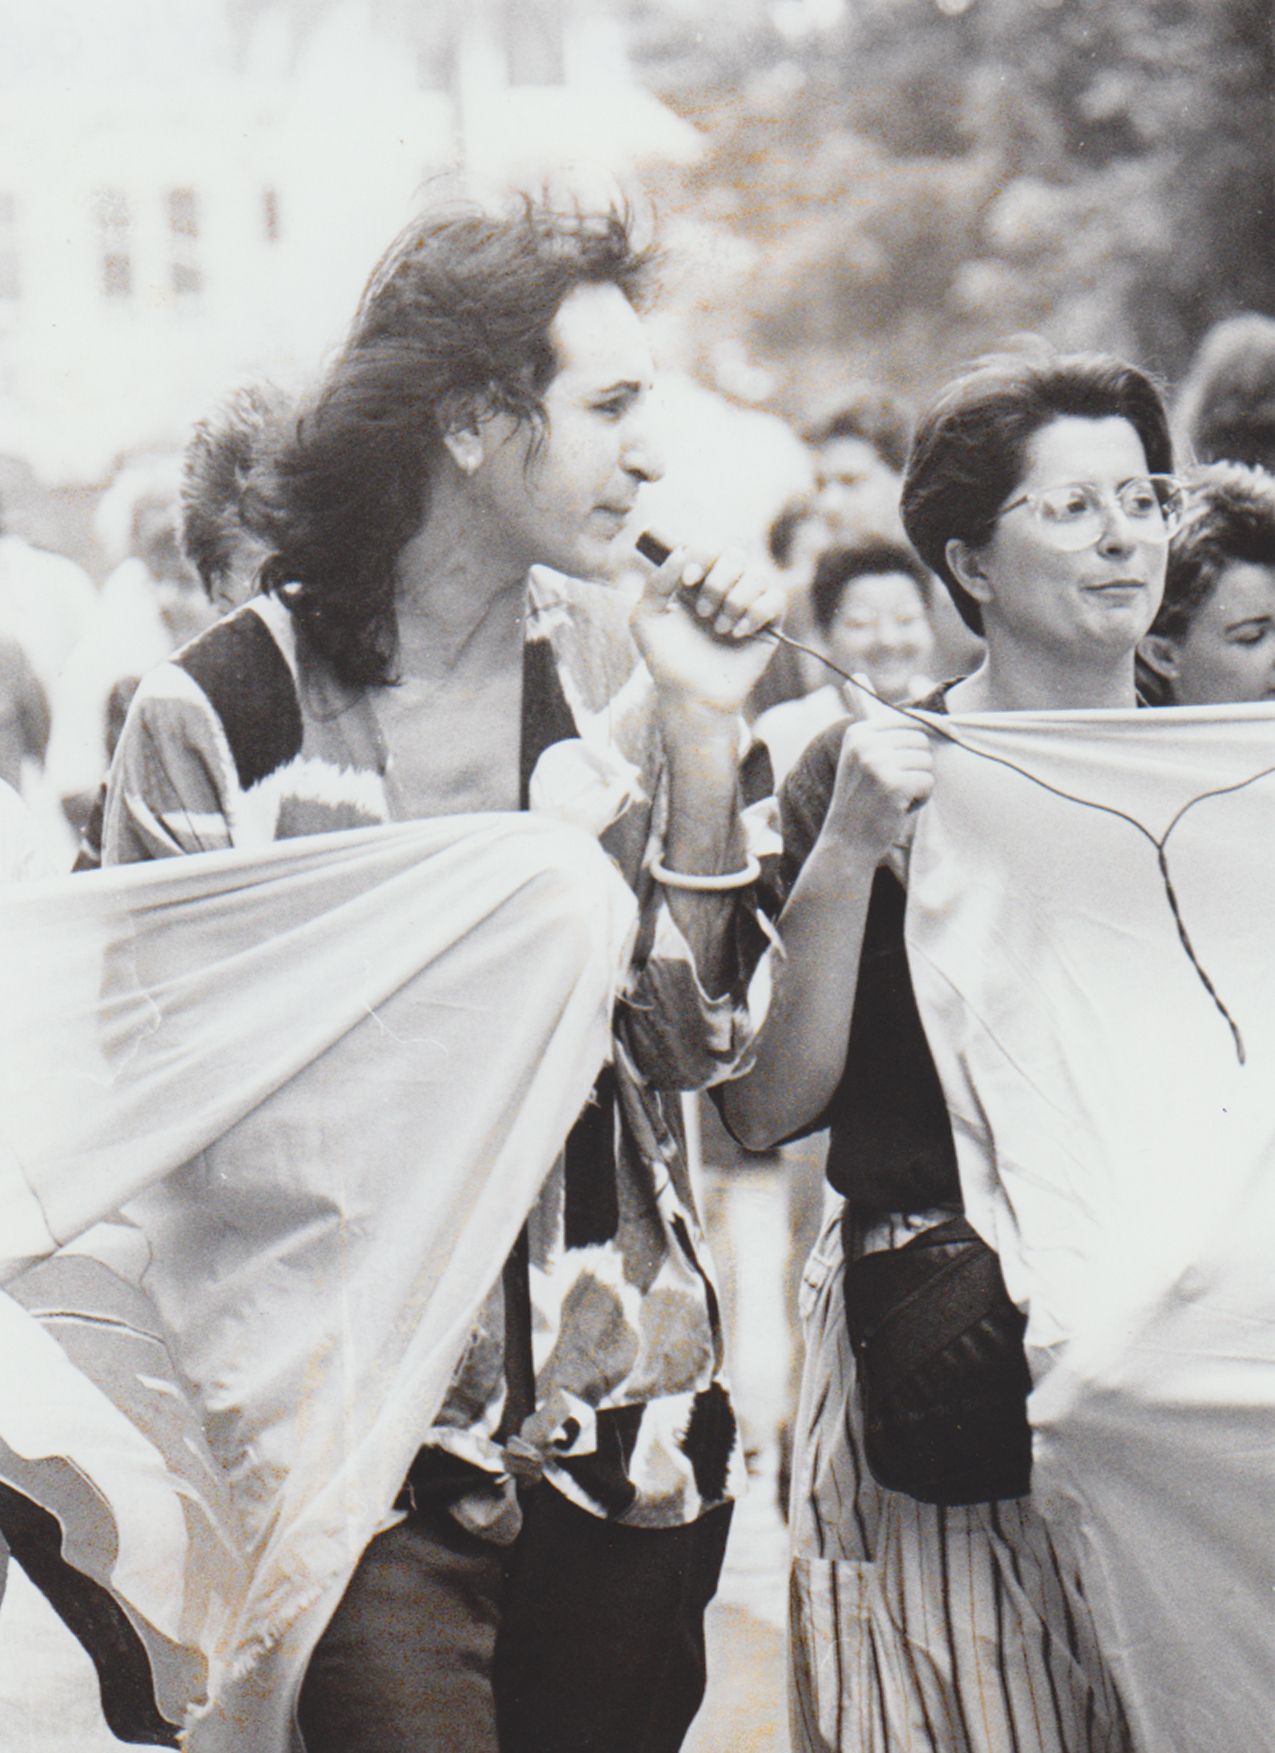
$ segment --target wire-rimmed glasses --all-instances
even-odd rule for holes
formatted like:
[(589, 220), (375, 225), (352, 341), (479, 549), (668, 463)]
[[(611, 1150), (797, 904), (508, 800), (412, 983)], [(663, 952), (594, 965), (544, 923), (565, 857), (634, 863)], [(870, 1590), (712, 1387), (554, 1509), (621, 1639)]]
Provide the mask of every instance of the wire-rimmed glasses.
[(1043, 537), (1058, 551), (1077, 552), (1097, 544), (1105, 533), (1112, 510), (1118, 509), (1140, 541), (1167, 542), (1181, 518), (1183, 505), (1182, 485), (1172, 476), (1155, 474), (1131, 478), (1112, 492), (1089, 482), (1074, 482), (1021, 494), (1002, 508), (1000, 517), (1023, 506), (1032, 509)]

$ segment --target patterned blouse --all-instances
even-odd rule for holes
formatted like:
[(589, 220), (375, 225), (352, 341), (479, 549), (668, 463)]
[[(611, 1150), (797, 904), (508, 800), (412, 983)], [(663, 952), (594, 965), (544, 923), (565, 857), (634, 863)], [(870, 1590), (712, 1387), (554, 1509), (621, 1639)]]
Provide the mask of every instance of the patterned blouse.
[[(505, 1304), (511, 1269), (493, 1261), (494, 1285), (411, 1477), (412, 1489), (446, 1488), (464, 1525), (504, 1543), (519, 1529), (515, 1477), (542, 1476), (586, 1511), (635, 1526), (682, 1525), (733, 1496), (739, 1482), (740, 1443), (723, 1374), (719, 1309), (688, 1177), (678, 1092), (705, 1087), (740, 1069), (752, 1045), (745, 989), (765, 941), (747, 890), (738, 916), (734, 976), (724, 997), (708, 998), (650, 866), (662, 848), (668, 791), (654, 711), (654, 687), (627, 634), (627, 605), (613, 590), (534, 571), (530, 579), (524, 657), (520, 782), (524, 806), (552, 808), (592, 827), (639, 898), (639, 936), (614, 1023), (615, 1050), (548, 1180), (526, 1228), (530, 1320), (507, 1330), (526, 1358), (523, 1416), (510, 1418)], [(257, 848), (278, 839), (397, 819), (395, 779), (370, 693), (343, 686), (302, 640), (283, 602), (262, 596), (241, 607), (147, 675), (131, 708), (112, 765), (102, 827), (105, 864), (226, 847)], [(764, 856), (779, 849), (767, 762), (749, 752), (740, 767), (744, 825), (750, 849)]]

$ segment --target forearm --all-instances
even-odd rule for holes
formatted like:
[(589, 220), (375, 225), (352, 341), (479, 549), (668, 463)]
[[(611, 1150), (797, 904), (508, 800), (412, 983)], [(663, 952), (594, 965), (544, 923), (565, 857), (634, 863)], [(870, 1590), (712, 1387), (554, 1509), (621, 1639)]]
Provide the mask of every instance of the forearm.
[[(747, 855), (739, 816), (738, 721), (735, 716), (684, 705), (665, 709), (660, 718), (669, 776), (669, 809), (662, 862), (668, 870), (691, 877), (736, 873), (745, 867)], [(670, 912), (690, 949), (701, 984), (711, 996), (723, 995), (735, 977), (735, 915), (741, 899), (741, 890), (689, 890), (668, 886), (665, 890)]]
[(22, 698), (20, 712), (24, 751), (30, 759), (43, 764), (47, 755), (51, 729), (51, 719), (48, 701), (43, 689), (32, 676), (32, 685)]
[(813, 1122), (826, 1107), (842, 1075), (875, 867), (873, 854), (841, 834), (826, 828), (808, 857), (778, 924), (783, 951), (775, 956), (770, 1008), (758, 1036), (751, 1069), (724, 1089), (724, 1108), (729, 1125), (743, 1143), (754, 1149), (764, 1148)]

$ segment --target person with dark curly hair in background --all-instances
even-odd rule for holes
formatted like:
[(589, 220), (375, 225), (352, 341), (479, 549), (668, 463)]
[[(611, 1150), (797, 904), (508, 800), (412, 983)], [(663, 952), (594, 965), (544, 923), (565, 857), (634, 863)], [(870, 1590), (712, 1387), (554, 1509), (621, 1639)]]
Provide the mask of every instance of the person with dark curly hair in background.
[(221, 610), (234, 608), (256, 589), (255, 573), (270, 549), (246, 527), (244, 497), (254, 472), (260, 472), (272, 448), (284, 438), (289, 402), (282, 392), (266, 382), (250, 382), (237, 386), (208, 414), (194, 423), (182, 454), (180, 493), (181, 546), (211, 601)]
[(1262, 469), (1218, 462), (1186, 473), (1182, 520), (1170, 543), (1164, 600), (1153, 624), (1139, 645), (1139, 674), (1143, 694), (1156, 704), (1214, 704), (1275, 699), (1275, 478)]

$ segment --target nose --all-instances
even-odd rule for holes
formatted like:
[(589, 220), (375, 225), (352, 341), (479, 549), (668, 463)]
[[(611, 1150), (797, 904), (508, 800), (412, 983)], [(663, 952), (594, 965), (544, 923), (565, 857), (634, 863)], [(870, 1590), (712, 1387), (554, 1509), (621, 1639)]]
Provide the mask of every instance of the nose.
[(622, 455), (622, 465), (626, 473), (641, 482), (652, 483), (662, 478), (665, 472), (665, 461), (662, 449), (652, 429), (650, 418), (643, 412), (642, 416), (634, 420), (627, 435)]
[(1124, 554), (1134, 551), (1138, 538), (1138, 534), (1129, 518), (1114, 497), (1103, 500), (1103, 532), (1098, 545), (1103, 553)]
[(847, 509), (853, 502), (854, 486), (838, 478), (823, 478), (817, 486), (813, 502), (816, 511), (819, 515), (835, 524), (843, 517)]
[(901, 649), (904, 643), (897, 625), (891, 624), (877, 623), (865, 630), (865, 647), (876, 655), (887, 657), (894, 655)]

